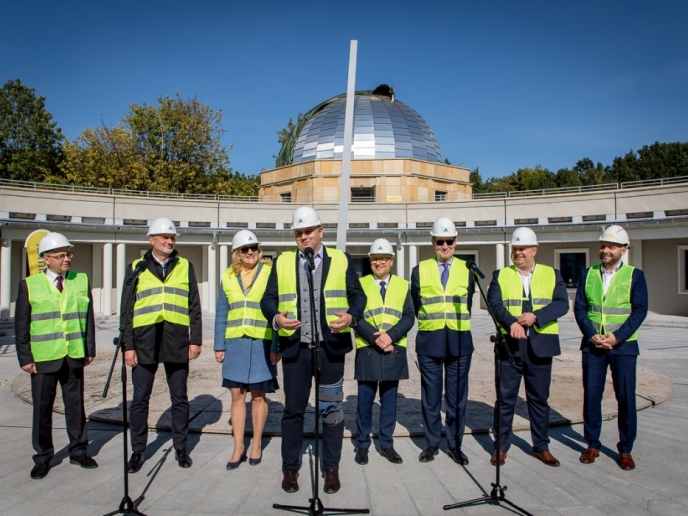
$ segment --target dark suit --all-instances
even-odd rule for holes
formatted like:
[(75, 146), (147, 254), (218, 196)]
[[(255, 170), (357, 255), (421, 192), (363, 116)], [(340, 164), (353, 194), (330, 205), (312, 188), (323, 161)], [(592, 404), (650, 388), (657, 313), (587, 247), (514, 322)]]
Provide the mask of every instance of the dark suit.
[[(189, 361), (188, 356), (190, 344), (202, 345), (202, 318), (200, 300), (193, 264), (189, 263), (189, 306), (190, 326), (176, 324), (166, 321), (133, 328), (133, 310), (132, 295), (136, 293), (137, 281), (128, 287), (124, 286), (120, 312), (120, 324), (124, 325), (124, 314), (129, 310), (128, 322), (124, 328), (124, 350), (136, 350), (138, 365), (132, 369), (132, 380), (134, 392), (130, 410), (130, 430), (132, 451), (142, 453), (147, 445), (149, 402), (159, 362), (165, 364), (166, 377), (172, 404), (171, 410), (173, 443), (175, 449), (185, 448), (188, 430), (189, 408), (187, 392), (187, 382), (189, 370)], [(146, 269), (163, 282), (179, 261), (177, 250), (173, 251), (164, 269), (152, 256), (150, 249), (143, 257)], [(132, 269), (131, 263), (126, 270), (126, 277), (130, 277)]]
[(635, 395), (636, 385), (636, 369), (639, 346), (637, 340), (628, 340), (640, 327), (647, 314), (648, 308), (648, 296), (646, 280), (642, 270), (635, 268), (632, 273), (630, 298), (631, 304), (631, 313), (628, 318), (614, 334), (620, 343), (611, 350), (598, 349), (589, 341), (597, 332), (588, 318), (588, 306), (585, 286), (590, 269), (582, 270), (577, 289), (574, 308), (575, 318), (583, 335), (581, 343), (584, 393), (584, 436), (590, 447), (596, 449), (601, 447), (600, 436), (602, 421), (601, 404), (606, 381), (607, 369), (611, 369), (614, 390), (618, 404), (618, 424), (620, 439), (617, 445), (619, 453), (631, 453), (637, 433), (637, 419)]
[(408, 378), (407, 348), (396, 344), (412, 329), (415, 321), (413, 302), (409, 291), (407, 291), (400, 320), (387, 331), (395, 346), (391, 352), (383, 352), (375, 343), (376, 337), (374, 333), (380, 331), (364, 319), (357, 324), (355, 332), (368, 343), (368, 346), (357, 348), (355, 364), (355, 378), (358, 382), (357, 425), (357, 437), (355, 443), (358, 448), (369, 448), (371, 443), (370, 434), (372, 427), (372, 410), (376, 392), (379, 387), (380, 397), (380, 407), (379, 438), (381, 448), (388, 448), (393, 446), (393, 433), (396, 421), (396, 405), (399, 380)]
[[(524, 379), (533, 447), (534, 452), (546, 451), (549, 447), (548, 429), (550, 408), (548, 404), (552, 369), (552, 358), (561, 354), (559, 335), (538, 333), (534, 328), (541, 328), (565, 315), (569, 309), (568, 293), (559, 271), (555, 269), (555, 284), (551, 302), (544, 307), (534, 311), (532, 304), (532, 287), (527, 300), (522, 303), (522, 313), (534, 313), (536, 320), (534, 327), (528, 329), (527, 338), (518, 340), (507, 334), (505, 338), (510, 351), (514, 358), (514, 366), (504, 359), (501, 363), (501, 393), (502, 401), (500, 407), (500, 450), (507, 452), (510, 446), (514, 413), (522, 378)], [(493, 277), (488, 289), (487, 299), (499, 323), (508, 331), (518, 318), (510, 313), (504, 303), (498, 279), (500, 270), (493, 272)], [(495, 411), (494, 429), (497, 424)], [(534, 273), (538, 273), (536, 265)]]
[[(471, 331), (454, 331), (446, 327), (441, 330), (433, 331), (418, 331), (415, 346), (421, 377), (421, 400), (424, 430), (427, 447), (438, 448), (441, 436), (441, 415), (443, 376), (446, 408), (445, 428), (448, 448), (460, 448), (465, 428), (468, 397), (468, 377), (474, 348)], [(415, 266), (412, 271), (411, 280), (411, 294), (416, 317), (421, 306), (420, 294), (419, 267)], [(470, 314), (475, 285), (472, 273), (469, 277), (468, 292), (468, 311)]]
[[(301, 343), (301, 327), (291, 335), (279, 337), (279, 351), (282, 356), (284, 379), (285, 405), (282, 421), (282, 448), (283, 470), (299, 470), (303, 438), (304, 415), (309, 397), (314, 369), (313, 355), (307, 344)], [(343, 379), (345, 354), (352, 350), (351, 333), (332, 333), (323, 315), (320, 326), (320, 385), (332, 385)], [(344, 427), (343, 423), (336, 425), (323, 425), (323, 469), (328, 470), (338, 470), (341, 453)], [(347, 259), (346, 280), (346, 289), (349, 308), (347, 312), (359, 322), (361, 318), (366, 304), (366, 297), (362, 289), (356, 272), (350, 257), (346, 255)], [(272, 324), (279, 313), (278, 258), (272, 268), (264, 296), (261, 301), (261, 310), (268, 321)], [(297, 319), (301, 320), (301, 293), (299, 287), (299, 274), (305, 274), (297, 254), (295, 270), (297, 290)], [(322, 282), (323, 288), (330, 271), (331, 258), (323, 245), (322, 274)], [(324, 296), (320, 296), (320, 314), (326, 313)], [(341, 274), (340, 270), (332, 272), (336, 274)]]
[[(84, 359), (74, 359), (66, 356), (60, 359), (42, 362), (35, 362), (37, 373), (31, 375), (31, 382), (33, 406), (33, 417), (32, 440), (36, 453), (33, 457), (35, 463), (49, 463), (54, 455), (52, 436), (52, 413), (58, 382), (61, 387), (64, 405), (67, 430), (69, 438), (69, 454), (71, 458), (83, 455), (87, 452), (88, 441), (83, 397)], [(31, 319), (31, 307), (26, 280), (21, 280), (19, 287), (15, 310), (15, 337), (18, 358), (20, 367), (34, 363), (31, 347), (30, 329)], [(88, 287), (89, 306), (86, 325), (85, 356), (92, 357), (96, 356), (95, 323), (90, 283)]]

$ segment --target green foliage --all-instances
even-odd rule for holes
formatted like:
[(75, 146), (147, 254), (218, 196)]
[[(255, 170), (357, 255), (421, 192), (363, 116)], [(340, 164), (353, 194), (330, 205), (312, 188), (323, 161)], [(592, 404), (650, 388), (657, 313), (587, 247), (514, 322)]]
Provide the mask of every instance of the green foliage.
[(298, 113), (296, 123), (294, 123), (293, 119), (290, 117), (286, 127), (277, 132), (278, 142), (280, 145), (280, 150), (278, 154), (272, 156), (275, 160), (275, 166), (279, 167), (288, 165), (292, 163), (294, 146), (298, 137), (298, 133), (304, 124), (305, 122), (305, 117), (302, 113)]
[(45, 108), (45, 97), (36, 95), (34, 89), (23, 85), (19, 79), (7, 81), (0, 90), (0, 178), (27, 181), (43, 181), (46, 176), (57, 172), (62, 156), (61, 146), (63, 137), (60, 130), (52, 120), (52, 116)]
[[(75, 142), (65, 144), (64, 180), (76, 184), (125, 189), (187, 193), (207, 193), (233, 195), (257, 195), (258, 178), (246, 176), (229, 168), (229, 149), (222, 146), (221, 137), (224, 131), (221, 127), (222, 114), (199, 102), (197, 98), (183, 99), (178, 94), (173, 98), (167, 96), (158, 98), (158, 105), (132, 105), (118, 126), (110, 127), (103, 125), (95, 129), (86, 129)], [(56, 176), (50, 180), (60, 180)]]

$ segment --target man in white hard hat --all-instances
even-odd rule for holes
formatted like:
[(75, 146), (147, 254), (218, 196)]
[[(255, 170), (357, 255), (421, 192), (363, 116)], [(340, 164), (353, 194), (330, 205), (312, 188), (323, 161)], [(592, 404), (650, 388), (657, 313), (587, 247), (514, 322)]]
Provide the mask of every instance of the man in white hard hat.
[(394, 262), (394, 252), (391, 244), (385, 239), (377, 239), (371, 245), (369, 255), (372, 274), (362, 277), (360, 281), (367, 298), (367, 304), (363, 317), (356, 326), (356, 345), (355, 378), (358, 382), (357, 429), (355, 462), (362, 465), (368, 464), (368, 453), (371, 442), (370, 434), (372, 430), (372, 411), (376, 393), (379, 387), (380, 399), (379, 430), (380, 452), (390, 462), (398, 464), (404, 462), (393, 446), (393, 434), (396, 421), (396, 405), (399, 380), (408, 379), (407, 350), (407, 334), (415, 323), (414, 309), (407, 281), (391, 273)]
[(475, 284), (465, 261), (454, 257), (457, 240), (457, 233), (454, 223), (446, 217), (441, 217), (433, 223), (431, 234), (435, 257), (422, 261), (413, 269), (411, 279), (411, 292), (418, 323), (418, 333), (416, 337), (416, 351), (421, 377), (421, 403), (426, 446), (419, 455), (419, 462), (431, 462), (438, 453), (441, 435), (441, 412), (443, 384), (445, 393), (446, 411), (445, 423), (447, 443), (447, 453), (452, 460), (461, 465), (468, 465), (469, 459), (460, 448), (465, 428), (468, 397), (468, 378), (474, 346), (472, 341), (470, 315)]
[(636, 466), (631, 454), (637, 431), (637, 421), (635, 396), (637, 358), (639, 351), (637, 333), (648, 312), (648, 297), (646, 280), (642, 270), (621, 262), (630, 245), (626, 231), (618, 225), (611, 225), (605, 229), (599, 239), (599, 251), (600, 263), (582, 272), (577, 288), (574, 310), (577, 323), (583, 335), (581, 346), (582, 355), (584, 398), (584, 437), (589, 447), (580, 455), (580, 461), (585, 464), (593, 463), (599, 454), (602, 419), (601, 403), (606, 381), (607, 369), (611, 369), (614, 390), (618, 405), (618, 426), (620, 438), (617, 447), (619, 454), (618, 463), (622, 470), (633, 470)]
[(15, 312), (15, 324), (17, 357), (22, 370), (30, 374), (33, 405), (32, 443), (36, 453), (33, 458), (35, 464), (29, 475), (34, 479), (42, 479), (49, 473), (54, 452), (52, 436), (52, 420), (53, 408), (58, 382), (62, 389), (69, 446), (70, 463), (89, 469), (97, 468), (99, 464), (87, 454), (88, 441), (83, 393), (84, 387), (84, 367), (90, 365), (96, 354), (95, 323), (90, 285), (87, 275), (71, 270), (72, 246), (66, 237), (58, 233), (48, 233), (39, 243), (39, 253), (46, 266), (45, 271), (28, 277), (20, 282)]
[(494, 428), (500, 427), (499, 442), (499, 457), (496, 448), (491, 459), (493, 466), (498, 461), (504, 464), (511, 441), (513, 419), (522, 377), (524, 381), (533, 447), (533, 455), (548, 466), (557, 467), (561, 464), (549, 451), (549, 398), (553, 358), (561, 354), (558, 320), (568, 312), (569, 306), (567, 290), (559, 271), (546, 265), (536, 262), (538, 243), (536, 235), (530, 228), (520, 227), (513, 232), (511, 242), (511, 258), (513, 265), (494, 271), (487, 295), (487, 299), (501, 328), (514, 361), (513, 365), (503, 357), (501, 364), (501, 390), (500, 421), (496, 419), (496, 406)]
[[(158, 365), (163, 362), (171, 400), (171, 420), (173, 443), (177, 464), (183, 468), (191, 467), (192, 462), (187, 449), (187, 440), (189, 413), (187, 386), (189, 363), (200, 355), (202, 339), (202, 316), (197, 282), (193, 265), (175, 250), (177, 232), (174, 223), (166, 218), (158, 218), (151, 222), (147, 235), (151, 249), (128, 266), (125, 277), (130, 278), (134, 270), (140, 273), (135, 281), (128, 287), (124, 284), (120, 313), (123, 326), (126, 312), (130, 310), (127, 324), (124, 328), (125, 363), (132, 368), (133, 397), (130, 409), (130, 429), (132, 453), (127, 467), (130, 473), (139, 472), (145, 460), (144, 453), (147, 444), (149, 402)], [(132, 295), (136, 300), (132, 307)]]
[[(318, 411), (322, 419), (323, 444), (322, 451), (323, 468), (325, 472), (324, 492), (335, 493), (342, 487), (338, 473), (344, 429), (344, 414), (342, 409), (345, 354), (352, 350), (351, 328), (361, 319), (366, 303), (366, 297), (362, 290), (352, 261), (347, 253), (321, 245), (324, 231), (317, 212), (311, 207), (301, 207), (294, 211), (292, 229), (298, 250), (283, 252), (275, 261), (261, 305), (262, 313), (279, 333), (279, 351), (282, 356), (284, 380), (285, 406), (282, 421), (282, 489), (291, 494), (299, 489), (298, 480), (304, 429), (304, 416), (310, 393), (314, 367), (311, 347), (315, 337), (313, 328), (318, 329), (320, 344), (320, 375), (319, 382), (320, 400)], [(312, 312), (307, 274), (311, 274), (314, 289), (315, 321), (310, 317)], [(315, 267), (312, 273), (308, 263), (312, 260)]]

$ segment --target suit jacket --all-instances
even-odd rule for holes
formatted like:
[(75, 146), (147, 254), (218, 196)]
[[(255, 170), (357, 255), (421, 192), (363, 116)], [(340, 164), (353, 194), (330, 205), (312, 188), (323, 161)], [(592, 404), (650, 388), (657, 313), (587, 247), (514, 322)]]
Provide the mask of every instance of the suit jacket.
[(377, 337), (373, 335), (379, 330), (362, 318), (356, 327), (354, 332), (370, 345), (357, 349), (355, 364), (355, 379), (365, 381), (383, 381), (407, 379), (408, 375), (407, 348), (395, 344), (409, 333), (415, 322), (414, 307), (409, 290), (406, 296), (403, 308), (402, 316), (398, 322), (387, 331), (395, 345), (393, 351), (385, 353), (374, 343)]
[[(520, 341), (506, 334), (506, 340), (512, 353), (516, 354), (525, 351), (528, 340), (534, 355), (543, 358), (557, 356), (561, 354), (559, 335), (541, 334), (531, 328), (527, 339)], [(524, 311), (532, 311), (537, 319), (535, 327), (542, 327), (564, 316), (569, 311), (569, 303), (567, 290), (559, 271), (555, 269), (555, 286), (551, 302), (543, 308), (533, 311), (529, 309)], [(487, 300), (499, 323), (508, 331), (511, 325), (517, 321), (517, 317), (513, 316), (507, 309), (503, 302), (501, 290), (498, 280), (499, 270), (495, 270), (487, 294)]]
[[(362, 318), (367, 300), (366, 296), (361, 287), (357, 274), (350, 256), (345, 253), (347, 258), (346, 281), (346, 288), (349, 307), (347, 311), (358, 323)], [(277, 262), (279, 256), (273, 265), (264, 296), (261, 301), (261, 309), (269, 324), (273, 323), (275, 316), (280, 313), (278, 309), (279, 301)], [(320, 334), (326, 350), (333, 354), (344, 354), (352, 351), (351, 333), (341, 333), (333, 334), (327, 324), (326, 318), (322, 316)], [(299, 354), (301, 333), (299, 328), (291, 335), (287, 337), (279, 336), (279, 352), (286, 358), (294, 358)], [(330, 272), (331, 258), (323, 245), (322, 276), (322, 282), (323, 288)], [(297, 319), (301, 320), (301, 293), (298, 288), (298, 275), (304, 272), (300, 265), (300, 261), (297, 256), (295, 269), (297, 289)], [(320, 314), (326, 314), (324, 296), (320, 296)], [(341, 274), (340, 270), (332, 272), (336, 274)]]
[[(436, 357), (469, 355), (474, 351), (474, 347), (472, 339), (472, 335), (470, 331), (456, 331), (446, 328), (436, 331), (418, 331), (416, 338), (416, 354)], [(416, 318), (420, 308), (420, 296), (419, 267), (415, 266), (412, 271), (411, 278), (411, 295), (414, 307)], [(468, 295), (468, 311), (470, 314), (472, 307), (472, 300), (475, 289), (475, 283), (473, 274), (469, 274)]]
[[(125, 350), (136, 350), (138, 363), (151, 365), (159, 362), (164, 363), (181, 363), (188, 362), (188, 350), (189, 344), (202, 345), (202, 318), (200, 298), (193, 264), (189, 263), (189, 307), (190, 325), (186, 326), (165, 321), (133, 329), (133, 306), (132, 297), (135, 293), (138, 281), (134, 281), (130, 286), (123, 285), (123, 291), (120, 310), (120, 327), (124, 328), (124, 341), (123, 345)], [(146, 269), (163, 282), (162, 267), (153, 257), (150, 249), (143, 257)], [(179, 261), (178, 254), (175, 249), (170, 257), (168, 276)], [(125, 277), (129, 278), (132, 272), (132, 264), (128, 264)], [(128, 311), (126, 326), (124, 319)]]
[(583, 335), (580, 349), (584, 352), (604, 353), (608, 352), (618, 355), (639, 355), (639, 346), (637, 340), (626, 340), (639, 329), (647, 314), (648, 308), (648, 296), (646, 280), (642, 270), (635, 268), (632, 275), (631, 284), (631, 314), (621, 327), (613, 333), (620, 343), (611, 350), (607, 351), (596, 348), (589, 340), (597, 333), (587, 315), (588, 307), (587, 298), (585, 292), (585, 286), (588, 274), (591, 269), (582, 270), (578, 284), (574, 306), (574, 312), (577, 323)]
[[(26, 281), (25, 279), (20, 282), (15, 308), (15, 338), (18, 360), (21, 367), (35, 362), (31, 350), (30, 336), (31, 308)], [(89, 280), (88, 289), (89, 307), (86, 324), (86, 343), (85, 356), (96, 357), (95, 322), (91, 289)], [(84, 359), (74, 359), (67, 356), (57, 360), (42, 362), (36, 362), (37, 373), (51, 373), (60, 370), (65, 359), (72, 368), (82, 368), (84, 363)]]

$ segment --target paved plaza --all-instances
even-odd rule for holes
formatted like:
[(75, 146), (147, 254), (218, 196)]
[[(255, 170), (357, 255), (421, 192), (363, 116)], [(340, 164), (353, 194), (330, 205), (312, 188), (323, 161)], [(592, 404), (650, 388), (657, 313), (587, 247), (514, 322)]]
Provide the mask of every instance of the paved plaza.
[[(555, 365), (552, 403), (553, 409), (550, 450), (562, 463), (560, 468), (549, 468), (532, 457), (529, 431), (517, 432), (501, 477), (509, 499), (534, 514), (593, 515), (688, 514), (686, 487), (688, 475), (688, 380), (688, 344), (685, 340), (688, 318), (650, 315), (640, 334), (639, 388), (639, 437), (633, 453), (638, 467), (633, 472), (622, 471), (616, 464), (617, 421), (611, 419), (603, 424), (601, 457), (592, 465), (581, 464), (577, 459), (584, 447), (581, 420), (579, 349), (580, 334), (570, 314), (560, 324), (564, 353)], [(165, 430), (151, 430), (146, 463), (140, 472), (129, 477), (131, 497), (146, 495), (139, 509), (147, 515), (224, 514), (278, 514), (272, 503), (308, 505), (312, 440), (306, 440), (298, 494), (282, 492), (279, 423), (281, 392), (273, 395), (262, 463), (228, 472), (225, 467), (233, 446), (228, 411), (228, 396), (219, 386), (219, 368), (212, 363), (212, 315), (204, 317), (204, 358), (193, 364), (190, 391), (194, 432), (189, 435), (189, 449), (195, 465), (189, 469), (178, 468), (171, 452), (171, 435)], [(118, 326), (113, 318), (98, 321), (98, 361), (87, 372), (87, 412), (100, 420), (89, 423), (90, 451), (101, 466), (91, 472), (69, 464), (63, 415), (55, 414), (54, 435), (57, 452), (47, 479), (31, 481), (31, 405), (24, 403), (26, 378), (19, 374), (11, 324), (0, 325), (0, 515), (97, 515), (116, 510), (122, 498), (122, 427), (102, 420), (116, 421), (120, 407), (119, 365), (107, 400), (100, 398)], [(488, 505), (445, 512), (442, 506), (489, 493), (495, 472), (488, 460), (493, 447), (487, 429), (493, 398), (490, 345), (486, 340), (493, 328), (484, 313), (476, 311), (473, 326), (478, 343), (471, 380), (471, 400), (467, 434), (462, 445), (471, 462), (467, 467), (458, 466), (442, 452), (432, 463), (420, 464), (416, 457), (424, 445), (419, 424), (420, 398), (415, 365), (410, 364), (412, 377), (401, 390), (400, 415), (395, 446), (405, 463), (395, 466), (374, 452), (367, 467), (355, 464), (352, 441), (346, 437), (340, 471), (342, 490), (334, 495), (320, 494), (325, 507), (364, 507), (379, 515), (450, 514), (509, 514), (505, 509)], [(352, 378), (353, 354), (348, 356), (346, 399), (347, 435), (355, 426), (355, 385)], [(157, 382), (156, 401), (149, 424), (166, 429), (165, 382)], [(605, 415), (614, 418), (615, 405), (610, 388), (604, 406)], [(527, 429), (527, 421), (518, 415), (517, 426)], [(516, 411), (525, 415), (525, 404)]]

